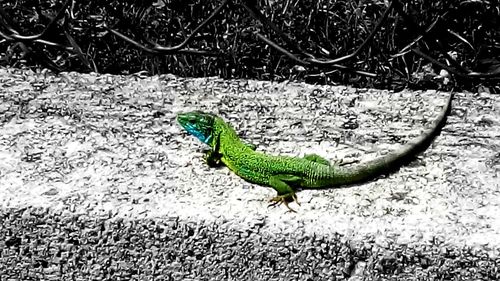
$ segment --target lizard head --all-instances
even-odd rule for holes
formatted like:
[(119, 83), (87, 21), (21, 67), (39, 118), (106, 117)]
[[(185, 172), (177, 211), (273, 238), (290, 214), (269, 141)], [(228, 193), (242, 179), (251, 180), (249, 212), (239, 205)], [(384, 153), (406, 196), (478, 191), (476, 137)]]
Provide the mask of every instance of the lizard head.
[(209, 144), (212, 137), (213, 126), (216, 116), (212, 114), (199, 111), (191, 111), (193, 112), (181, 113), (177, 114), (177, 120), (182, 127), (190, 134), (194, 136), (204, 143)]

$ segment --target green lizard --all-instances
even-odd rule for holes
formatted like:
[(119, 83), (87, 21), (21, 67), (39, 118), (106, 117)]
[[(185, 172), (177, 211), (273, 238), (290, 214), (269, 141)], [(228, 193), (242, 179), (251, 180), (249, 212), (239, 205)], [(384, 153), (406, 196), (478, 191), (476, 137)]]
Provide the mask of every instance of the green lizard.
[(417, 154), (425, 150), (432, 142), (446, 122), (446, 118), (450, 110), (453, 94), (451, 93), (446, 104), (436, 120), (432, 123), (432, 128), (425, 132), (415, 140), (401, 149), (390, 153), (382, 157), (368, 162), (346, 167), (332, 164), (327, 160), (316, 154), (312, 154), (301, 157), (279, 156), (269, 155), (255, 151), (255, 146), (244, 142), (240, 139), (232, 126), (219, 117), (213, 114), (196, 111), (178, 114), (177, 119), (181, 126), (190, 134), (194, 136), (204, 143), (210, 146), (210, 150), (206, 153), (205, 158), (208, 165), (212, 167), (218, 166), (223, 164), (244, 180), (264, 186), (269, 186), (276, 190), (278, 195), (271, 199), (272, 205), (284, 203), (289, 210), (295, 211), (288, 206), (288, 202), (295, 201), (300, 205), (297, 200), (296, 193), (297, 189), (309, 189), (330, 188), (364, 182), (394, 171), (414, 159)]

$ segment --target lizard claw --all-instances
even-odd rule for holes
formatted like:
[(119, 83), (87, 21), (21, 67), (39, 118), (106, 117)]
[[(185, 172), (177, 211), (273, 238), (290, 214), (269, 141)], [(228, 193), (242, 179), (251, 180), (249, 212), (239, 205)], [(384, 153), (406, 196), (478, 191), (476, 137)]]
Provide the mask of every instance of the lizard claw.
[(301, 206), (300, 202), (299, 202), (295, 193), (292, 195), (293, 202), (294, 200), (298, 206)]
[(289, 210), (290, 211), (296, 213), (296, 211), (289, 206), (289, 201), (294, 201), (300, 206), (300, 204), (297, 200), (297, 198), (295, 194), (291, 194), (293, 195), (279, 195), (271, 199), (270, 202), (273, 202), (268, 206), (274, 206), (279, 205), (283, 203)]

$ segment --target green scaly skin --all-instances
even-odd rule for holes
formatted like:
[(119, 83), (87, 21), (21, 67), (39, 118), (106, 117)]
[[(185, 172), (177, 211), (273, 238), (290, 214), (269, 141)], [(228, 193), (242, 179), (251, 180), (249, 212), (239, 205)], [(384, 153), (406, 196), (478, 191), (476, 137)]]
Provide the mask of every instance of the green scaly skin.
[(379, 176), (393, 172), (414, 159), (417, 154), (425, 150), (432, 142), (446, 122), (446, 118), (450, 111), (453, 94), (450, 94), (447, 103), (429, 130), (403, 148), (371, 161), (348, 167), (333, 165), (327, 160), (315, 154), (307, 155), (303, 157), (277, 156), (265, 154), (255, 151), (255, 146), (244, 142), (239, 138), (233, 127), (216, 115), (197, 111), (178, 114), (177, 119), (181, 126), (188, 132), (210, 146), (205, 158), (208, 165), (214, 167), (224, 164), (236, 174), (247, 181), (264, 186), (269, 186), (276, 190), (278, 195), (270, 200), (275, 204), (283, 203), (292, 211), (288, 205), (289, 201), (297, 201), (296, 190), (301, 189), (308, 189), (331, 188), (369, 181)]

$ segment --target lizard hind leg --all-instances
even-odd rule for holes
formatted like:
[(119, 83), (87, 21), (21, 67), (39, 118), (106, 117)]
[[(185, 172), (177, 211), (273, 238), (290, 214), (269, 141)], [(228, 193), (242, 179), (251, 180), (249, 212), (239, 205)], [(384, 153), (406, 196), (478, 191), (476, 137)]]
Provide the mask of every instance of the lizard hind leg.
[(245, 143), (245, 147), (246, 146), (252, 150), (256, 151), (255, 150), (257, 149), (257, 145), (256, 145), (252, 143)]
[[(305, 156), (304, 154), (304, 159), (321, 164), (328, 165), (328, 166), (332, 165), (332, 163), (326, 159), (316, 154), (306, 154)], [(342, 159), (338, 161), (334, 161), (333, 164), (333, 165), (340, 166), (348, 165), (353, 164), (359, 162), (359, 160), (352, 160), (346, 161)]]
[(330, 162), (326, 159), (316, 154), (306, 154), (305, 156), (304, 154), (304, 159), (306, 159), (306, 160), (329, 166), (330, 164)]
[(292, 183), (302, 181), (302, 179), (300, 176), (281, 174), (279, 175), (270, 176), (269, 183), (270, 186), (277, 191), (278, 195), (274, 197), (270, 201), (272, 202), (270, 206), (274, 206), (283, 203), (291, 212), (297, 212), (289, 207), (288, 203), (294, 201), (300, 206), (296, 196), (295, 191), (287, 182)]

